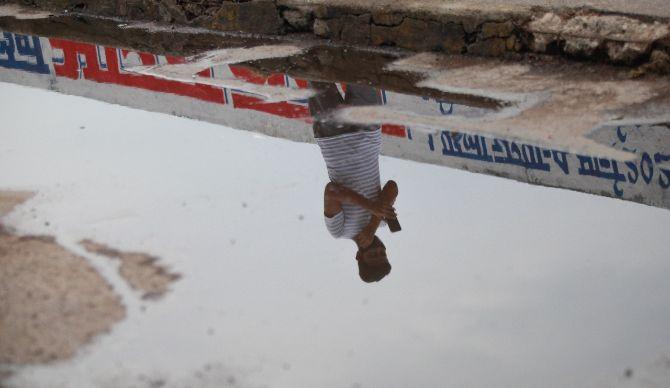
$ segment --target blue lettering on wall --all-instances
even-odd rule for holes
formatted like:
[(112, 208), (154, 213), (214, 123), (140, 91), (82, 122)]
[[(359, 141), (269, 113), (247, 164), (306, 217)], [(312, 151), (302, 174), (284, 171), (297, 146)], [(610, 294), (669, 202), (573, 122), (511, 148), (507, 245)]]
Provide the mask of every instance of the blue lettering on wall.
[(0, 66), (11, 69), (15, 69), (42, 74), (49, 74), (50, 70), (48, 65), (44, 61), (41, 45), (38, 37), (3, 32), (0, 41)]
[[(571, 158), (575, 158), (579, 164), (576, 174), (581, 176), (597, 178), (611, 181), (613, 194), (620, 198), (625, 194), (621, 184), (626, 182), (634, 184), (641, 180), (648, 184), (654, 182), (654, 175), (657, 170), (659, 174), (657, 181), (661, 188), (666, 189), (670, 187), (670, 155), (657, 152), (652, 157), (649, 153), (645, 152), (635, 161), (620, 162), (615, 160), (584, 155), (570, 154), (564, 151), (560, 151), (498, 138), (489, 138), (482, 136), (443, 130), (439, 134), (442, 145), (441, 153), (445, 156), (505, 165), (517, 166), (529, 170), (535, 170), (548, 172), (555, 171), (561, 171), (565, 175), (570, 175), (571, 171), (569, 166)], [(622, 127), (617, 127), (615, 135), (618, 141), (624, 143), (629, 137)], [(431, 151), (435, 151), (435, 140), (433, 134), (428, 134), (428, 146)], [(636, 153), (637, 149), (631, 149), (622, 145), (622, 149), (629, 152)], [(617, 144), (616, 140), (613, 145)]]

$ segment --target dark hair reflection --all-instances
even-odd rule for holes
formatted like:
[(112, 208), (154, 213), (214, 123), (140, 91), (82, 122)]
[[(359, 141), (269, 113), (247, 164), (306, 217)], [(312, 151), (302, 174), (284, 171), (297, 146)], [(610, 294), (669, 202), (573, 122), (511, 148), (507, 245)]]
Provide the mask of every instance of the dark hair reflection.
[(315, 139), (321, 150), (328, 172), (330, 182), (326, 184), (324, 192), (324, 213), (326, 226), (332, 237), (352, 239), (358, 247), (356, 255), (360, 278), (366, 282), (377, 282), (389, 274), (391, 270), (385, 246), (376, 234), (379, 225), (388, 224), (393, 232), (400, 230), (394, 205), (398, 192), (398, 185), (393, 181), (388, 181), (382, 189), (379, 168), (379, 157), (381, 149), (381, 128), (377, 125), (346, 124), (332, 118), (335, 110), (344, 106), (377, 105), (382, 104), (379, 92), (371, 87), (359, 85), (347, 85), (344, 99), (334, 83), (312, 82), (310, 86), (318, 92), (309, 101), (310, 112), (314, 118), (313, 130)]
[(379, 281), (391, 272), (391, 265), (388, 260), (385, 247), (379, 238), (375, 236), (372, 244), (368, 247), (358, 251), (356, 255), (356, 259), (358, 263), (359, 275), (362, 280), (369, 283)]

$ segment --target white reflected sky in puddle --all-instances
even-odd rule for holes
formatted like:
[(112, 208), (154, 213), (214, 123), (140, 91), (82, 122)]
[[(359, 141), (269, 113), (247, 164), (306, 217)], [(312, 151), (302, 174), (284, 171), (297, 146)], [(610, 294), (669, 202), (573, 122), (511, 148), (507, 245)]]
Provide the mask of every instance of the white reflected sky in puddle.
[[(262, 137), (220, 126), (2, 83), (0, 101), (4, 117), (0, 131), (0, 188), (37, 190), (38, 195), (6, 220), (25, 233), (53, 234), (72, 250), (80, 238), (91, 238), (118, 248), (154, 253), (183, 277), (160, 302), (144, 302), (122, 286), (111, 270), (103, 273), (122, 293), (130, 317), (68, 361), (49, 366), (27, 368), (9, 382), (21, 386), (114, 387), (149, 386), (139, 376), (165, 380), (168, 386), (221, 387), (232, 374), (238, 386), (301, 387), (502, 387), (616, 386), (625, 370), (647, 365), (670, 352), (670, 292), (667, 232), (670, 228), (670, 211), (564, 190), (551, 189), (435, 166), (381, 157), (382, 179), (396, 179), (401, 190), (397, 205), (404, 231), (393, 235), (381, 232), (394, 270), (380, 284), (368, 285), (358, 280), (353, 242), (331, 239), (322, 221), (322, 191), (328, 177), (317, 146)], [(22, 214), (34, 206), (38, 219)]]

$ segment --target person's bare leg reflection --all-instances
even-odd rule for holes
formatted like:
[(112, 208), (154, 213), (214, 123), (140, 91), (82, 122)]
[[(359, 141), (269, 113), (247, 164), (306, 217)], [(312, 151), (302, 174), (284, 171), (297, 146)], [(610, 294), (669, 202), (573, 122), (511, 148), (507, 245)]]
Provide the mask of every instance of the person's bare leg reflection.
[(320, 93), (309, 99), (309, 108), (314, 119), (313, 130), (316, 141), (320, 148), (326, 164), (330, 180), (324, 191), (324, 213), (326, 226), (333, 237), (353, 239), (359, 249), (356, 255), (361, 279), (367, 282), (378, 281), (390, 273), (391, 267), (387, 257), (385, 246), (376, 235), (376, 231), (384, 219), (397, 223), (397, 216), (393, 207), (398, 191), (397, 184), (391, 180), (381, 190), (379, 167), (379, 156), (381, 149), (381, 128), (377, 125), (369, 126), (339, 123), (332, 117), (335, 110), (342, 106), (367, 105), (376, 105), (381, 104), (379, 92), (371, 87), (359, 85), (349, 85), (343, 100), (335, 84), (314, 82), (310, 85)]

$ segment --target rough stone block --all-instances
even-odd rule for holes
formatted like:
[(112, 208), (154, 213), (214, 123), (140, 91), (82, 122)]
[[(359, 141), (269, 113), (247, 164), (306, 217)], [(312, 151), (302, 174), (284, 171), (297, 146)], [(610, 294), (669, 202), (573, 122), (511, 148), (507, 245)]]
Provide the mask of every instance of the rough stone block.
[(475, 32), (476, 32), (479, 27), (483, 22), (484, 21), (479, 18), (474, 16), (470, 17), (464, 17), (462, 21), (461, 20), (461, 24), (464, 30), (467, 34), (471, 34)]
[(524, 41), (522, 37), (518, 37), (513, 35), (506, 39), (506, 47), (507, 51), (522, 52), (527, 45)]
[(316, 18), (323, 19), (328, 19), (332, 18), (336, 16), (336, 11), (331, 7), (329, 7), (325, 5), (317, 5), (314, 9), (313, 13)]
[(534, 33), (532, 37), (531, 44), (531, 50), (540, 53), (544, 53), (547, 49), (550, 44), (556, 41), (556, 36), (552, 34)]
[(316, 19), (314, 20), (313, 29), (314, 35), (325, 38), (329, 38), (331, 35), (331, 33), (325, 20), (321, 19)]
[(618, 63), (631, 64), (641, 58), (644, 54), (648, 52), (650, 45), (649, 43), (621, 42), (611, 41), (606, 44), (608, 57), (613, 61)]
[(334, 39), (340, 39), (343, 26), (344, 23), (342, 19), (337, 18), (335, 19), (331, 19), (326, 21), (328, 25), (328, 27), (331, 32), (331, 37)]
[(393, 27), (373, 24), (370, 29), (370, 42), (374, 45), (393, 45), (414, 50), (437, 51), (441, 50), (451, 53), (458, 53), (462, 52), (465, 46), (465, 34), (460, 23), (440, 23), (409, 18), (405, 18), (399, 26)]
[(258, 0), (240, 3), (224, 2), (215, 16), (212, 25), (213, 28), (225, 31), (243, 31), (255, 33), (263, 33), (270, 34), (279, 33), (283, 22), (278, 13), (273, 1), (267, 0)]
[(158, 11), (159, 21), (164, 22), (170, 23), (174, 22), (181, 23), (186, 23), (187, 19), (181, 8), (172, 0), (161, 0), (158, 4)]
[(505, 22), (490, 22), (482, 24), (481, 38), (486, 39), (496, 37), (501, 38), (505, 38), (511, 35), (514, 29), (514, 25), (510, 20)]
[(309, 30), (313, 23), (313, 17), (311, 12), (307, 10), (295, 9), (288, 9), (283, 11), (282, 16), (285, 21), (295, 30), (300, 31), (305, 31)]
[(409, 49), (433, 51), (440, 49), (443, 44), (443, 35), (439, 24), (434, 22), (430, 22), (409, 18), (405, 18), (403, 22), (396, 28), (396, 42), (397, 46)]
[(401, 14), (395, 13), (385, 10), (377, 10), (372, 13), (372, 19), (374, 24), (382, 26), (397, 26), (402, 23), (403, 17)]
[(381, 26), (373, 24), (370, 30), (370, 41), (373, 46), (392, 45), (396, 45), (396, 29), (393, 27), (389, 27)]
[(559, 16), (553, 13), (546, 13), (541, 17), (537, 18), (528, 24), (528, 30), (532, 32), (548, 34), (560, 34), (563, 29), (565, 25), (565, 21)]
[(666, 52), (659, 50), (655, 50), (651, 52), (649, 64), (656, 73), (661, 74), (666, 74), (664, 75), (670, 74), (670, 54)]
[(461, 25), (456, 23), (447, 23), (442, 25), (442, 40), (441, 47), (445, 52), (450, 53), (461, 53), (465, 46), (465, 33)]
[(127, 16), (128, 12), (127, 5), (127, 1), (125, 0), (118, 0), (116, 4), (116, 12), (118, 16)]
[(472, 54), (484, 56), (499, 56), (505, 53), (506, 49), (506, 40), (501, 38), (494, 38), (490, 39), (476, 42), (468, 46), (467, 52)]
[(343, 21), (340, 19), (315, 19), (314, 23), (313, 28), (315, 35), (325, 38), (336, 39), (340, 39), (341, 34), (343, 26)]
[(599, 47), (601, 42), (597, 39), (579, 38), (571, 38), (566, 40), (564, 49), (566, 53), (574, 55), (584, 55), (588, 56), (594, 53), (595, 50)]
[(143, 0), (127, 0), (127, 7), (128, 17), (132, 19), (141, 19), (158, 20), (159, 17), (157, 4), (153, 2), (147, 2)]
[(357, 16), (348, 16), (343, 19), (340, 39), (345, 42), (353, 44), (367, 45), (370, 41), (370, 13)]

